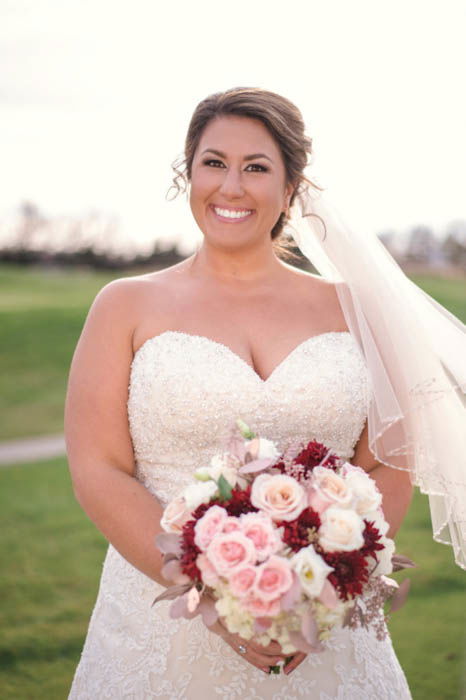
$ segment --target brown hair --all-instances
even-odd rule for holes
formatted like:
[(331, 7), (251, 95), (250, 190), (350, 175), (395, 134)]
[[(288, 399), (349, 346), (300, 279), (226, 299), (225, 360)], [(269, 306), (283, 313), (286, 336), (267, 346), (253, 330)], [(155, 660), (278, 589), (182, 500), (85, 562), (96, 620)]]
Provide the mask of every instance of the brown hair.
[[(168, 191), (175, 189), (175, 193), (171, 200), (180, 193), (186, 192), (188, 183), (191, 179), (191, 171), (194, 155), (205, 127), (214, 118), (224, 115), (232, 115), (243, 116), (259, 120), (265, 125), (279, 147), (284, 161), (287, 183), (293, 183), (294, 189), (290, 202), (290, 208), (298, 193), (311, 185), (319, 190), (323, 189), (304, 176), (303, 170), (312, 160), (312, 139), (305, 134), (305, 125), (300, 111), (290, 100), (276, 93), (261, 88), (237, 87), (223, 92), (219, 92), (209, 95), (198, 104), (191, 118), (185, 141), (184, 154), (177, 158), (172, 164), (175, 175)], [(294, 248), (294, 244), (282, 234), (289, 215), (282, 212), (271, 231), (274, 249), (279, 256), (297, 258), (289, 249), (290, 245)]]

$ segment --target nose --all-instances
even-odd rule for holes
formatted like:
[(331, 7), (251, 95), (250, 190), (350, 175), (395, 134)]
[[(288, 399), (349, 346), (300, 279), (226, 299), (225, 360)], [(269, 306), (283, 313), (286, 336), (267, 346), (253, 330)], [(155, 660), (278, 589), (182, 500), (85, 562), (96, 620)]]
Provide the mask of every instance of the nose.
[(233, 168), (225, 169), (225, 174), (221, 185), (219, 189), (220, 193), (227, 198), (232, 198), (244, 196), (244, 190), (241, 179), (241, 174)]

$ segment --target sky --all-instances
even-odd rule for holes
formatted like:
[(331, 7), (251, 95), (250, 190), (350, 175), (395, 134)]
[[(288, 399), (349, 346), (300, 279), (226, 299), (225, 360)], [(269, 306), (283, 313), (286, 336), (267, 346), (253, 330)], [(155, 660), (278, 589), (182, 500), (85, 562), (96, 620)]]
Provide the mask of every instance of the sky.
[(311, 174), (316, 177), (347, 223), (371, 233), (392, 230), (402, 232), (417, 224), (430, 225), (439, 236), (453, 220), (466, 219), (466, 99), (464, 95), (464, 69), (466, 65), (466, 3), (462, 0), (426, 3), (415, 0), (289, 0), (285, 3), (261, 0), (156, 2), (152, 0), (0, 0), (0, 143), (2, 182), (0, 189), (0, 223), (5, 223), (22, 200), (32, 200), (48, 217), (82, 216), (94, 210), (118, 219), (121, 243), (146, 252), (157, 240), (168, 245), (176, 241), (187, 255), (203, 240), (184, 196), (168, 202), (165, 197), (172, 179), (171, 162), (180, 155), (191, 114), (198, 103), (209, 94), (236, 86), (259, 86), (285, 95), (300, 108), (315, 150)]

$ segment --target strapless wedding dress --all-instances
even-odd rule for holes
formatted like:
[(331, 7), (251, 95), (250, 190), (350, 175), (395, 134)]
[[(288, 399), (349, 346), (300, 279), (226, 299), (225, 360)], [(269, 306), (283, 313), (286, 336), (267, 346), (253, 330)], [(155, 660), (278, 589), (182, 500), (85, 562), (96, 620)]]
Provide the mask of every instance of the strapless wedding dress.
[[(205, 337), (177, 331), (166, 331), (147, 340), (136, 353), (132, 362), (127, 409), (137, 468), (137, 479), (165, 505), (189, 482), (194, 469), (207, 464), (228, 438), (235, 420), (240, 416), (255, 432), (272, 439), (283, 449), (288, 442), (316, 439), (332, 448), (340, 456), (349, 460), (366, 421), (370, 377), (358, 346), (350, 332), (329, 332), (310, 337), (294, 349), (265, 381), (227, 346)], [(306, 697), (318, 700), (401, 700), (412, 697), (389, 636), (381, 642), (372, 631), (335, 629), (323, 653), (309, 655), (291, 675), (266, 675), (239, 656), (220, 637), (210, 632), (198, 617), (188, 621), (168, 618), (169, 601), (150, 606), (162, 587), (128, 563), (110, 544), (104, 562), (97, 599), (89, 624), (88, 633), (69, 696), (70, 700), (144, 700), (150, 698), (201, 700), (220, 698), (226, 700), (289, 700)]]

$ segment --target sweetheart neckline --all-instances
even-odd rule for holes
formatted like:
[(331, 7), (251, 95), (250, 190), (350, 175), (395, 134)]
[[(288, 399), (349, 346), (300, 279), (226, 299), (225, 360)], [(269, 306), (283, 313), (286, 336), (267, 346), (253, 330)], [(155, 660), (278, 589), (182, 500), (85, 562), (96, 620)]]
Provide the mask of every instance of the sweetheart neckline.
[(256, 372), (254, 368), (235, 352), (227, 345), (219, 341), (212, 339), (207, 336), (190, 333), (174, 330), (167, 330), (146, 339), (134, 353), (132, 363), (133, 364), (136, 357), (145, 346), (160, 338), (169, 334), (181, 335), (181, 336), (199, 339), (222, 348), (227, 351), (229, 355), (233, 357), (250, 371), (262, 385), (268, 384), (274, 376), (285, 363), (299, 350), (311, 341), (326, 336), (335, 335), (348, 336), (352, 337), (350, 331), (329, 331), (313, 335), (304, 340), (297, 345), (277, 364), (268, 377), (264, 379)]

